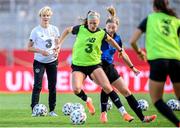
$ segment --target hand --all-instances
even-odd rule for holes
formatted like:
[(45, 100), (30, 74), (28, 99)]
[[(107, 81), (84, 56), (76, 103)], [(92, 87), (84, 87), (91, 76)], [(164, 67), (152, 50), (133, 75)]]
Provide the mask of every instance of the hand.
[(147, 57), (145, 52), (141, 50), (138, 52), (138, 54), (139, 58), (144, 61), (146, 62), (147, 61)]
[(54, 57), (57, 58), (59, 54), (60, 50), (60, 46), (57, 45), (53, 50), (54, 52)]
[(44, 56), (48, 56), (49, 54), (49, 52), (44, 50), (40, 50), (40, 53)]
[(133, 66), (132, 70), (137, 77), (140, 73), (140, 71), (134, 67)]

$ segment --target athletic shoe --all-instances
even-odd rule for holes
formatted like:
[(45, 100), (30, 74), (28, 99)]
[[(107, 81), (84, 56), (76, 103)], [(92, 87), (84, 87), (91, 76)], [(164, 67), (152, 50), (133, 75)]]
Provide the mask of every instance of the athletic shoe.
[(49, 111), (49, 116), (55, 117), (59, 116), (53, 111), (51, 111), (50, 113)]
[(108, 121), (107, 117), (107, 113), (106, 112), (102, 112), (100, 116), (100, 119), (101, 123), (107, 123)]
[(31, 116), (33, 117), (37, 117), (37, 115), (36, 114), (32, 112)]
[(90, 114), (93, 115), (95, 114), (95, 108), (93, 104), (92, 99), (89, 97), (88, 96), (86, 103), (86, 105), (88, 109)]
[(157, 115), (153, 115), (149, 116), (145, 116), (143, 121), (144, 123), (148, 123), (154, 121), (157, 117)]
[(123, 119), (126, 121), (130, 122), (134, 120), (134, 117), (127, 113), (126, 112), (123, 116)]

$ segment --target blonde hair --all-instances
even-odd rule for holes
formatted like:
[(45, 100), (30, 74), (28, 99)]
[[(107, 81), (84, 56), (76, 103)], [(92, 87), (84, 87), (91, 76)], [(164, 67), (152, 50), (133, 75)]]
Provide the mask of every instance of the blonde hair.
[(52, 9), (48, 6), (46, 6), (40, 9), (38, 14), (39, 14), (40, 17), (45, 14), (48, 15), (52, 16), (51, 15), (53, 14)]
[(100, 14), (95, 11), (89, 11), (88, 15), (87, 16), (88, 21), (90, 19), (100, 19)]
[(88, 11), (86, 18), (80, 17), (79, 18), (79, 19), (82, 23), (83, 25), (87, 25), (87, 20), (96, 18), (99, 19), (100, 19), (100, 14), (95, 11), (89, 10), (91, 11)]
[(107, 10), (110, 14), (108, 17), (107, 21), (106, 19), (106, 24), (109, 23), (116, 23), (118, 26), (120, 24), (119, 19), (116, 15), (116, 11), (114, 7), (113, 6), (109, 6), (108, 8), (107, 6)]

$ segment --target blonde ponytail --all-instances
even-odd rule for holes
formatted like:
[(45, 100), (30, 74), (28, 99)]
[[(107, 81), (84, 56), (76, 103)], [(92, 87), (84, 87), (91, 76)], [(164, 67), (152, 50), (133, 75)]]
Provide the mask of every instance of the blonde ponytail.
[(106, 19), (106, 24), (109, 23), (117, 23), (115, 24), (119, 25), (119, 19), (116, 15), (116, 10), (113, 6), (109, 6), (108, 8), (107, 6), (107, 11), (109, 12), (110, 16), (109, 15), (107, 21)]
[(107, 11), (110, 13), (111, 17), (116, 17), (116, 11), (114, 7), (113, 6), (109, 6), (108, 8), (107, 6)]

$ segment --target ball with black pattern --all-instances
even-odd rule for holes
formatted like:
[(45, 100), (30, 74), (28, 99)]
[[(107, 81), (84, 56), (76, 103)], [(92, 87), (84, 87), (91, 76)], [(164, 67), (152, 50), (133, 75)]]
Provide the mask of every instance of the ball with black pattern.
[(171, 99), (167, 101), (167, 105), (172, 109), (170, 110), (176, 111), (180, 111), (180, 102), (178, 100), (174, 99)]
[(70, 115), (73, 110), (73, 103), (72, 103), (68, 102), (70, 103), (65, 103), (62, 108), (62, 110), (63, 114), (67, 116)]
[(73, 106), (73, 111), (79, 109), (82, 111), (85, 111), (84, 106), (80, 103), (74, 103)]
[(87, 118), (87, 116), (85, 112), (80, 110), (81, 109), (76, 109), (78, 110), (74, 110), (70, 115), (70, 120), (72, 124), (77, 125), (81, 125), (85, 123)]
[(138, 104), (141, 110), (143, 111), (147, 111), (149, 106), (148, 102), (144, 99), (140, 99), (139, 101), (138, 99)]
[(37, 116), (46, 116), (48, 112), (47, 107), (43, 104), (36, 104), (33, 108), (33, 113)]

